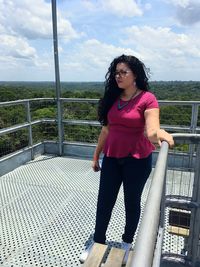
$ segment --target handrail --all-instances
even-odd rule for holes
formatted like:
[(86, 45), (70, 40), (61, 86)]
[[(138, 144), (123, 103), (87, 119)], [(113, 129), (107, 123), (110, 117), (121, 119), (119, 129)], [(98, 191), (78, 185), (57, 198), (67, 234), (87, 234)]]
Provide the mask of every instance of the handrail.
[[(162, 203), (164, 203), (162, 198), (165, 186), (165, 181), (167, 166), (168, 149), (169, 147), (167, 142), (163, 141), (161, 147), (156, 164), (149, 192), (144, 210), (143, 215), (140, 226), (137, 236), (136, 241), (134, 248), (134, 253), (131, 262), (131, 267), (160, 267), (160, 262), (162, 245), (163, 229), (163, 225), (158, 223), (162, 223), (161, 217), (162, 215)], [(200, 144), (200, 134), (175, 133), (176, 134), (172, 134), (176, 143), (181, 142), (187, 140), (188, 144)]]
[(173, 133), (172, 135), (175, 140), (175, 141), (179, 141), (183, 140), (184, 142), (185, 138), (187, 138), (187, 142), (188, 144), (197, 143), (195, 144), (200, 143), (200, 134), (182, 133)]
[(16, 132), (18, 130), (24, 129), (30, 127), (28, 126), (32, 125), (30, 126), (35, 125), (42, 123), (55, 123), (56, 121), (56, 119), (42, 118), (44, 119), (41, 119), (35, 120), (29, 123), (29, 122), (19, 124), (9, 127), (5, 128), (1, 128), (0, 131), (0, 136), (14, 132)]
[[(38, 98), (22, 99), (10, 101), (0, 102), (0, 106), (5, 106), (10, 105), (21, 104), (25, 102), (40, 101), (55, 101), (56, 99), (51, 97), (48, 97), (44, 98)], [(185, 101), (167, 100), (158, 100), (159, 104), (164, 105), (200, 105), (200, 101)], [(64, 102), (83, 102), (98, 103), (99, 99), (83, 98), (59, 98)]]
[(194, 100), (190, 101), (176, 100), (159, 100), (158, 102), (163, 105), (171, 105), (169, 104), (176, 105), (192, 105), (190, 104), (200, 105), (200, 101), (192, 101)]
[(153, 259), (155, 246), (157, 238), (158, 227), (159, 223), (160, 215), (160, 207), (162, 196), (166, 170), (167, 166), (167, 162), (168, 150), (169, 146), (167, 142), (163, 141), (161, 147), (158, 157), (153, 176), (152, 181), (149, 192), (144, 211), (142, 220), (141, 222), (134, 249), (134, 254), (131, 263), (131, 267), (148, 267), (152, 266)]
[(55, 101), (55, 99), (53, 98), (32, 98), (30, 99), (26, 99), (16, 100), (10, 101), (0, 102), (0, 107), (5, 106), (9, 106), (13, 105), (24, 104), (28, 102), (39, 101)]

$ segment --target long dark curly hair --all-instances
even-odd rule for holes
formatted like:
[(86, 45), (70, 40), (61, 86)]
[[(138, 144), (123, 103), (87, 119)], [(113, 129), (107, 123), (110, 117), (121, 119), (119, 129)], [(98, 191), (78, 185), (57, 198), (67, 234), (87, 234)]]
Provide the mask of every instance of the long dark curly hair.
[(103, 98), (100, 99), (98, 107), (98, 119), (101, 124), (102, 125), (106, 125), (108, 124), (107, 115), (109, 110), (120, 95), (122, 93), (123, 89), (119, 88), (116, 81), (115, 76), (116, 67), (118, 63), (126, 63), (135, 75), (136, 76), (136, 80), (135, 80), (137, 88), (138, 88), (144, 91), (148, 91), (149, 89), (148, 79), (149, 77), (149, 71), (141, 61), (137, 58), (133, 56), (127, 55), (121, 55), (113, 60), (111, 63), (107, 73), (106, 72), (105, 81), (105, 89)]

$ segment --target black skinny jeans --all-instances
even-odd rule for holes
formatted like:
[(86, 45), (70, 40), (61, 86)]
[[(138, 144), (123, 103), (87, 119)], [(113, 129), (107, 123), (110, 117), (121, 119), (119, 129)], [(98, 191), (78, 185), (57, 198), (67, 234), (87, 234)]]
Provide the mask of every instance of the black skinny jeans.
[(122, 239), (124, 242), (131, 243), (133, 239), (138, 223), (140, 216), (140, 206), (141, 196), (145, 183), (151, 172), (152, 166), (152, 154), (146, 158), (140, 159), (136, 159), (132, 157), (120, 158), (120, 159), (108, 157), (104, 156), (103, 160), (102, 165), (98, 198), (97, 206), (96, 219), (95, 231), (94, 236), (94, 241), (100, 243), (104, 244), (106, 239), (106, 232), (111, 216), (112, 211), (115, 204), (120, 187), (123, 182), (124, 198), (126, 218), (126, 222), (124, 232)]

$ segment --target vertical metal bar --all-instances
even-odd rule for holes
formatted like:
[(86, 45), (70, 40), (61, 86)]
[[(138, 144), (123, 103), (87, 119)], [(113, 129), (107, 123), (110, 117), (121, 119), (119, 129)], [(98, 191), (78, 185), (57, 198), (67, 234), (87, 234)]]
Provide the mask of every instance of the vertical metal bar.
[[(192, 110), (191, 123), (190, 127), (191, 131), (191, 133), (196, 133), (197, 131), (198, 115), (198, 106), (199, 108), (198, 104), (193, 103), (192, 106)], [(194, 144), (189, 144), (189, 168), (191, 168), (192, 164), (194, 149)]]
[(162, 251), (162, 244), (163, 240), (164, 230), (162, 227), (159, 227), (157, 238), (157, 241), (155, 249), (155, 254), (154, 252), (152, 267), (160, 267), (160, 263)]
[(154, 254), (152, 267), (160, 267), (160, 263), (162, 252), (162, 245), (164, 233), (164, 229), (165, 215), (165, 206), (166, 192), (166, 183), (167, 171), (167, 167), (165, 171), (165, 176), (163, 188), (161, 204), (160, 218), (159, 227), (157, 238), (157, 241), (155, 250)]
[(29, 124), (29, 129), (28, 127), (29, 135), (29, 147), (31, 147), (31, 159), (34, 159), (33, 146), (33, 141), (32, 132), (31, 117), (30, 107), (30, 103), (29, 99), (26, 103), (27, 115), (27, 120)]
[(57, 27), (57, 19), (56, 4), (56, 0), (53, 0), (51, 1), (52, 5), (52, 15), (53, 33), (53, 37), (54, 53), (55, 71), (56, 88), (56, 92), (57, 110), (57, 117), (58, 135), (58, 151), (59, 155), (62, 155), (63, 140), (62, 127), (62, 121), (61, 102), (60, 97), (61, 93), (60, 86), (59, 64), (58, 49)]
[(193, 103), (192, 106), (192, 110), (191, 125), (191, 131), (192, 133), (196, 133), (196, 131), (198, 120), (198, 106), (199, 108), (198, 104)]

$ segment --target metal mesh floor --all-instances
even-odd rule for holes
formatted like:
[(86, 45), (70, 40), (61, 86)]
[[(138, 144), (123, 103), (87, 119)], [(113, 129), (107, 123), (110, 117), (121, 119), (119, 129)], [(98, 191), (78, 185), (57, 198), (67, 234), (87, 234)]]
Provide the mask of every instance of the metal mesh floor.
[[(194, 180), (194, 172), (191, 171), (167, 170), (167, 176), (166, 193), (169, 197), (175, 195), (177, 195), (185, 197), (192, 197), (192, 193)], [(180, 255), (184, 255), (185, 243), (187, 240), (187, 238), (180, 235), (169, 233), (169, 215), (170, 209), (168, 206), (165, 211), (165, 217), (164, 232), (163, 243), (162, 252), (168, 254)]]
[[(92, 237), (94, 225), (99, 177), (99, 173), (94, 173), (91, 168), (91, 162), (87, 160), (74, 159), (64, 157), (40, 156), (39, 158), (24, 165), (5, 175), (0, 178), (0, 216), (1, 221), (0, 234), (0, 264), (5, 267), (13, 267), (17, 266), (26, 267), (32, 266), (71, 267), (80, 266), (79, 260), (79, 256), (85, 245)], [(108, 242), (117, 247), (121, 241), (121, 237), (124, 225), (124, 213), (123, 194), (121, 189), (113, 212), (107, 235)], [(150, 180), (148, 180), (143, 194), (142, 203), (143, 208), (149, 186)]]

